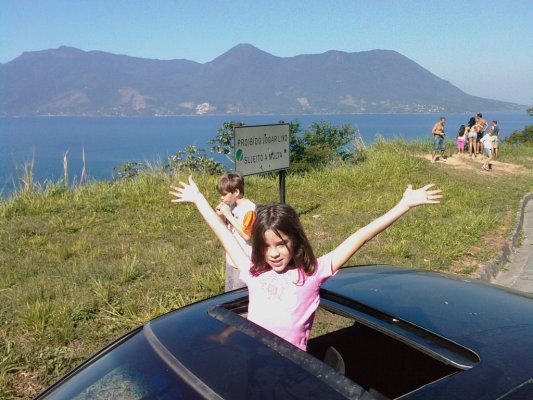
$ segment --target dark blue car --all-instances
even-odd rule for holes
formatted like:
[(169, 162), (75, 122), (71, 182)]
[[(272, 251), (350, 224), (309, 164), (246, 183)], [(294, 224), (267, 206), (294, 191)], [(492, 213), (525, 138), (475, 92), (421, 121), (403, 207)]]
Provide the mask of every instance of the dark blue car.
[(108, 346), (46, 390), (37, 399), (345, 399), (533, 399), (533, 304), (530, 296), (491, 285), (429, 272), (389, 266), (345, 267), (321, 288), (321, 305), (316, 315), (307, 353), (245, 319), (248, 298), (246, 288), (217, 296), (168, 313), (130, 332)]

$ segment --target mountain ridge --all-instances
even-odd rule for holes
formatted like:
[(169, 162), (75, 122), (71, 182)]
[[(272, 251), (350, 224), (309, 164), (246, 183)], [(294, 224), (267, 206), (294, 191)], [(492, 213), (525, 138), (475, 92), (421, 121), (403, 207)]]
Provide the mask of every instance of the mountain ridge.
[(210, 61), (203, 64), (184, 59), (163, 60), (134, 57), (95, 50), (87, 51), (65, 46), (54, 49), (26, 52), (12, 61), (0, 65), (0, 115), (7, 116), (69, 115), (90, 116), (182, 115), (297, 114), (404, 113), (503, 111), (523, 109), (521, 105), (469, 95), (396, 51), (379, 49), (353, 53), (333, 50), (319, 54), (303, 54), (291, 57), (279, 57), (242, 42)]

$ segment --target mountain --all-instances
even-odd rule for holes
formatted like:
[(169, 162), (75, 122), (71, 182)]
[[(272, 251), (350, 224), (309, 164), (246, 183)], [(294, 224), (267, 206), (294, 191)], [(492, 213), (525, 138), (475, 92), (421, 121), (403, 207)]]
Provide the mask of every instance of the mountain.
[(523, 109), (517, 104), (471, 96), (395, 51), (379, 50), (351, 53), (332, 50), (324, 53), (283, 58), (274, 56), (247, 44), (240, 44), (213, 60), (203, 64), (185, 60), (159, 60), (138, 58), (95, 51), (86, 52), (70, 47), (24, 53), (19, 57), (0, 66), (0, 116), (76, 115), (101, 116), (174, 115), (300, 114), (456, 112), (501, 111)]

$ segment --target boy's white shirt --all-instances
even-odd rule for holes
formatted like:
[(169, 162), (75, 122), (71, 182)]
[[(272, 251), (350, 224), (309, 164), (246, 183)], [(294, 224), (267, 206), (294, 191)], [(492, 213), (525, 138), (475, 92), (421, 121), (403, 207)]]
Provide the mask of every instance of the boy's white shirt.
[[(249, 241), (243, 236), (249, 237), (243, 230), (244, 216), (250, 211), (255, 211), (256, 205), (251, 201), (245, 198), (238, 200), (235, 205), (231, 210), (232, 220), (234, 220), (230, 222), (228, 227), (230, 231), (244, 250), (250, 257), (251, 253), (251, 245)], [(230, 258), (228, 253), (226, 258)]]
[(255, 211), (256, 206), (253, 202), (246, 198), (242, 198), (237, 201), (235, 207), (231, 209), (231, 213), (237, 223), (238, 224), (231, 223), (232, 226), (236, 233), (237, 240), (243, 245), (249, 245), (249, 239), (244, 238), (249, 236), (244, 231), (244, 217), (248, 211)]

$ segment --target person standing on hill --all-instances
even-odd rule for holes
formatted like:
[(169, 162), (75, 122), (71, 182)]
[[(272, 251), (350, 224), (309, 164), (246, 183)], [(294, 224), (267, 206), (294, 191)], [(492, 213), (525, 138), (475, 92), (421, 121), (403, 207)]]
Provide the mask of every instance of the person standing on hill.
[(464, 150), (466, 142), (465, 129), (465, 125), (461, 125), (458, 131), (456, 139), (456, 143), (458, 152), (461, 156), (464, 156)]
[(472, 157), (472, 156), (477, 157), (476, 153), (477, 149), (477, 132), (479, 128), (479, 126), (475, 124), (474, 125), (470, 127), (470, 126), (466, 128), (467, 130), (467, 136), (469, 145), (469, 156)]
[(492, 152), (494, 138), (492, 130), (489, 130), (487, 134), (482, 137), (481, 142), (484, 148), (484, 153), (485, 158), (484, 159), (484, 163), (482, 167), (482, 169), (486, 171), (490, 171), (491, 167), (491, 162), (493, 158), (493, 150)]
[(436, 152), (440, 150), (441, 154), (438, 160), (446, 162), (444, 155), (446, 149), (445, 144), (445, 133), (444, 126), (446, 119), (442, 116), (435, 124), (432, 129), (432, 133), (434, 136), (434, 145), (432, 154), (431, 163), (435, 163)]
[(480, 140), (485, 136), (485, 132), (488, 126), (488, 122), (484, 119), (483, 118), (481, 113), (478, 113), (476, 117), (476, 125), (478, 125), (479, 126), (477, 138), (477, 153), (482, 155), (483, 151), (483, 144)]
[(496, 120), (492, 120), (492, 125), (490, 129), (492, 131), (493, 139), (493, 153), (494, 157), (498, 156), (499, 150), (499, 135), (500, 129)]

